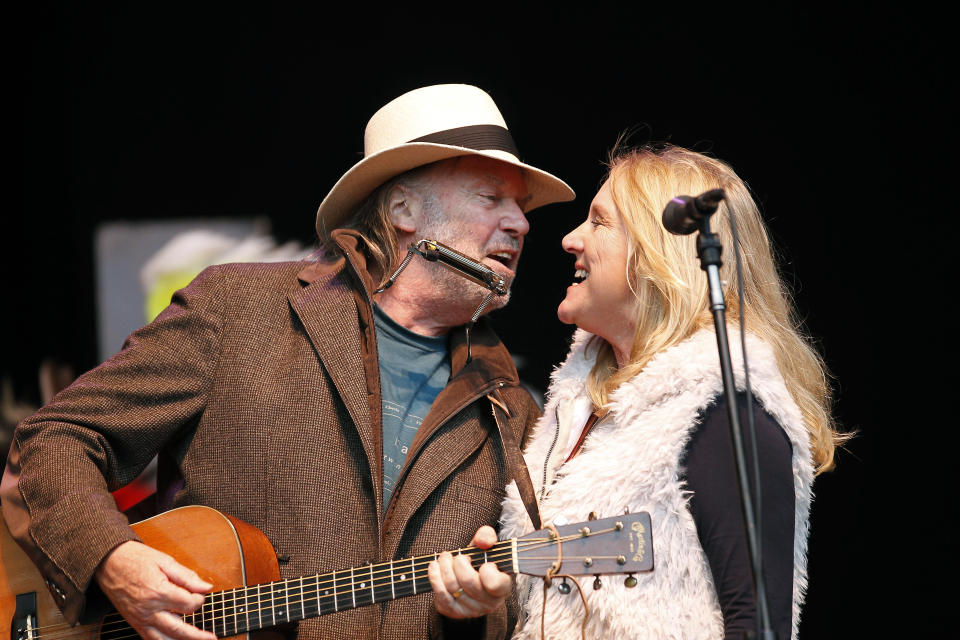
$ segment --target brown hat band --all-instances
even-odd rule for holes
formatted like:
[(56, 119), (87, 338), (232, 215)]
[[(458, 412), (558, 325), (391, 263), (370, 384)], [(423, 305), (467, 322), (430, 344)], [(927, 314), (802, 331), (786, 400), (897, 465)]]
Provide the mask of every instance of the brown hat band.
[(477, 150), (496, 150), (508, 152), (519, 159), (519, 153), (510, 132), (506, 128), (496, 125), (470, 125), (432, 133), (410, 141), (410, 143), (422, 142), (457, 146)]

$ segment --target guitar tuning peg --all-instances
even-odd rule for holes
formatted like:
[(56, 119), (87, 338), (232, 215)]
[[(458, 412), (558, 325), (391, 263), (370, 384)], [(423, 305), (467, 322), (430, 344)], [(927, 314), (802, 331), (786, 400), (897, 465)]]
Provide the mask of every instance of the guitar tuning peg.
[(591, 511), (588, 516), (588, 520), (591, 521), (599, 519), (595, 511)]
[(594, 581), (593, 584), (593, 590), (597, 590), (601, 589), (602, 585), (601, 581), (599, 576), (596, 576)]
[(637, 586), (638, 582), (632, 573), (629, 574), (624, 583), (626, 588), (633, 588)]
[(565, 595), (569, 594), (571, 590), (571, 586), (567, 582), (566, 578), (563, 578), (562, 583), (558, 585), (558, 590), (561, 594)]

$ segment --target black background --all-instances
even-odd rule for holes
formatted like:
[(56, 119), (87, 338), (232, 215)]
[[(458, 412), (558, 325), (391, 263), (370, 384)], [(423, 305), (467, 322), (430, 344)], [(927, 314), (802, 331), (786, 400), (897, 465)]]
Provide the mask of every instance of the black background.
[(34, 4), (7, 24), (15, 37), (12, 61), (20, 75), (8, 102), (21, 99), (18, 189), (4, 218), (6, 299), (3, 368), (23, 402), (35, 401), (36, 368), (43, 357), (53, 356), (84, 370), (97, 364), (93, 232), (101, 221), (267, 215), (275, 238), (311, 244), (315, 208), (332, 184), (361, 155), (363, 126), (376, 108), (413, 87), (445, 82), (474, 83), (494, 95), (526, 161), (562, 177), (579, 193), (576, 201), (535, 211), (511, 306), (492, 317), (502, 338), (527, 363), (521, 375), (543, 390), (552, 367), (564, 355), (571, 329), (557, 322), (554, 311), (572, 277), (572, 260), (559, 249), (560, 238), (581, 220), (603, 174), (601, 162), (620, 133), (631, 128), (634, 142), (667, 140), (727, 159), (753, 188), (779, 249), (807, 329), (817, 337), (836, 380), (838, 421), (861, 433), (839, 457), (839, 469), (816, 480), (810, 553), (810, 587), (801, 628), (802, 638), (885, 637), (936, 631), (945, 619), (938, 597), (951, 554), (945, 534), (954, 505), (946, 431), (957, 421), (943, 414), (952, 357), (943, 336), (951, 333), (949, 251), (935, 248), (937, 237), (950, 237), (952, 207), (945, 171), (950, 144), (943, 90), (953, 82), (936, 28), (947, 19), (918, 5), (732, 7), (684, 5), (669, 11), (640, 5), (561, 9), (553, 4), (330, 7), (287, 5), (133, 3), (91, 7)]

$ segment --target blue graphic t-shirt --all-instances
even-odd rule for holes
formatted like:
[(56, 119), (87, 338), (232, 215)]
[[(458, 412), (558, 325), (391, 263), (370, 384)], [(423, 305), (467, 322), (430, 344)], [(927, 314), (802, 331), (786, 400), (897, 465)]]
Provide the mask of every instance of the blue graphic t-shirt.
[(446, 386), (450, 375), (450, 366), (446, 336), (433, 337), (416, 334), (395, 322), (375, 304), (374, 317), (377, 341), (381, 387), (383, 432), (384, 510), (389, 503), (395, 483), (403, 466), (407, 453), (416, 433), (440, 391)]

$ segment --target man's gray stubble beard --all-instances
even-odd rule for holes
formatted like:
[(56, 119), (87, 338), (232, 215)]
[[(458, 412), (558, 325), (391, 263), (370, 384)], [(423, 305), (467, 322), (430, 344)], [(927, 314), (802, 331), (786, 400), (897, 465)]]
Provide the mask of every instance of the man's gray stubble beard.
[[(456, 225), (449, 220), (442, 207), (430, 192), (423, 196), (424, 229), (419, 239), (431, 239), (453, 248), (470, 257), (480, 261), (483, 256), (474, 256), (468, 251), (461, 250), (457, 245), (456, 237), (458, 237)], [(471, 315), (489, 293), (489, 290), (438, 264), (436, 264), (434, 281), (437, 289), (452, 302), (469, 301), (472, 306)], [(512, 279), (504, 296), (493, 296), (485, 308), (485, 312), (503, 307), (508, 303), (511, 295)]]

